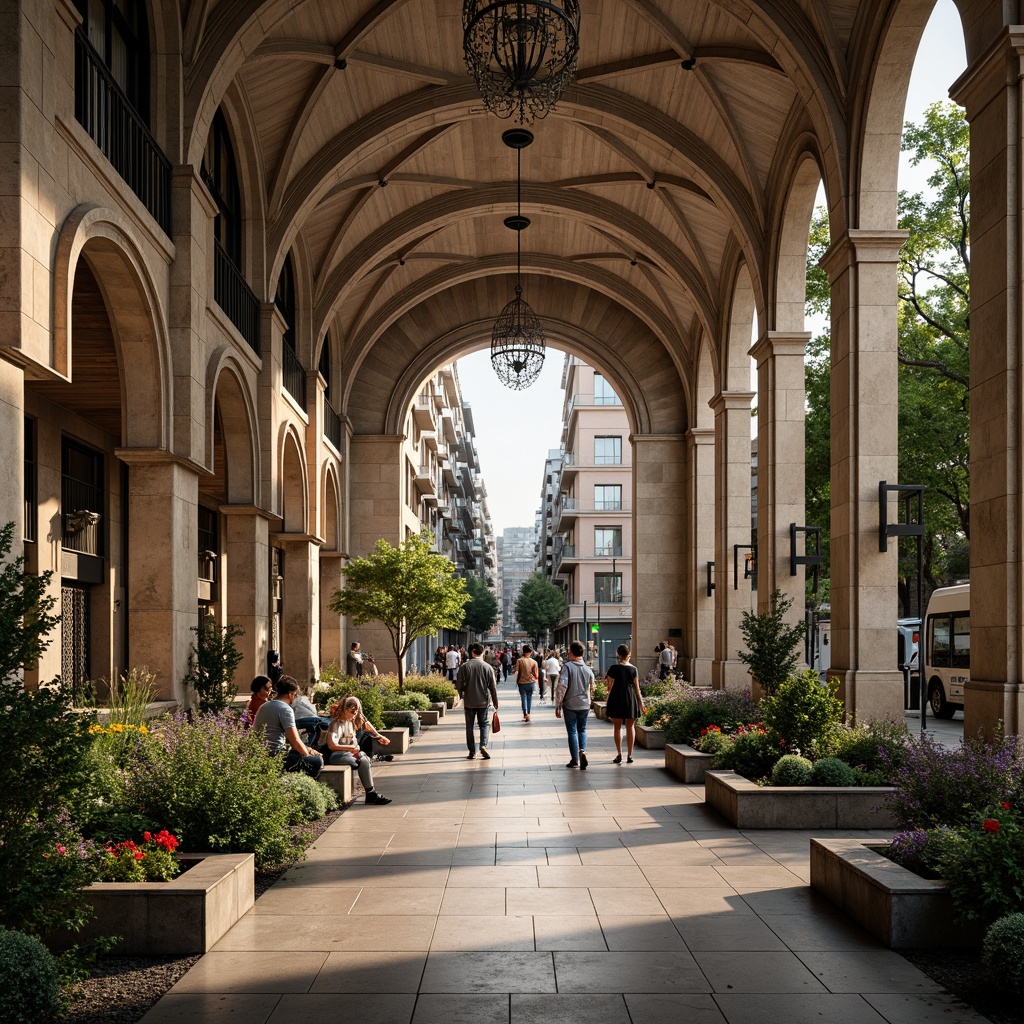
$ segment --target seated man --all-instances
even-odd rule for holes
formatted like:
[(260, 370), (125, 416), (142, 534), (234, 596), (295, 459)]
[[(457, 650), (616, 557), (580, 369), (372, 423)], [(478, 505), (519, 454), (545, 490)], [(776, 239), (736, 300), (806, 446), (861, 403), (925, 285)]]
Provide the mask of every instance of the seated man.
[[(329, 716), (321, 716), (301, 687), (299, 687), (292, 705), (296, 727), (303, 733), (306, 745), (310, 747), (318, 746), (317, 742), (318, 734), (321, 729), (325, 732), (330, 728), (331, 720)], [(299, 685), (293, 677), (285, 676), (290, 681)]]
[(300, 771), (317, 778), (323, 767), (323, 757), (303, 742), (296, 727), (294, 714), (292, 707), (298, 688), (292, 677), (282, 676), (277, 685), (276, 698), (263, 704), (257, 712), (253, 725), (254, 730), (263, 731), (265, 743), (273, 754), (279, 754), (287, 750), (283, 766), (286, 771)]

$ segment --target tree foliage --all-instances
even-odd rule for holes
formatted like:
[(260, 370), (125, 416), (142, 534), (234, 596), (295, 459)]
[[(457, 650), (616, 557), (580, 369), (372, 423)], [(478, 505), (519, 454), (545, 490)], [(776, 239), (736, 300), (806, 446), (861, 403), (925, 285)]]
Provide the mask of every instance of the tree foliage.
[(802, 621), (792, 626), (785, 619), (794, 601), (779, 590), (775, 590), (770, 597), (770, 606), (767, 612), (756, 614), (744, 612), (740, 624), (740, 631), (746, 644), (746, 650), (737, 652), (739, 660), (746, 665), (751, 676), (769, 697), (774, 696), (796, 667), (799, 646), (806, 632), (806, 623)]
[(555, 628), (562, 617), (565, 606), (564, 593), (541, 573), (535, 573), (524, 582), (515, 604), (515, 616), (520, 625), (528, 634), (535, 643), (540, 643), (547, 633)]
[(218, 712), (231, 703), (237, 692), (233, 677), (243, 657), (234, 641), (245, 633), (244, 627), (231, 623), (222, 629), (212, 617), (204, 618), (200, 627), (192, 627), (196, 640), (190, 651), (187, 670), (184, 680), (186, 691), (194, 693), (199, 712)]
[(388, 629), (396, 658), (400, 693), (404, 688), (404, 657), (418, 637), (436, 635), (441, 628), (460, 629), (465, 616), (464, 607), (470, 598), (464, 580), (454, 576), (454, 564), (446, 557), (432, 550), (433, 537), (428, 531), (419, 536), (409, 538), (393, 548), (384, 538), (378, 540), (374, 551), (366, 558), (354, 558), (343, 570), (345, 585), (334, 593), (330, 605), (332, 611), (345, 615), (357, 626), (378, 620)]
[[(899, 192), (899, 225), (910, 233), (900, 253), (898, 277), (899, 479), (903, 483), (924, 485), (927, 534), (924, 540), (925, 592), (966, 573), (969, 537), (969, 271), (970, 265), (969, 130), (961, 110), (952, 103), (942, 102), (929, 106), (920, 125), (904, 125), (903, 150), (911, 154), (911, 164), (931, 166), (927, 193)], [(823, 525), (825, 554), (828, 550), (830, 453), (829, 336), (827, 331), (809, 343), (805, 368), (806, 401), (806, 486), (807, 522)], [(828, 243), (828, 214), (820, 208), (812, 221), (808, 254), (807, 313), (820, 315), (829, 309), (829, 282), (817, 264)], [(903, 541), (900, 548), (900, 590), (904, 613), (909, 614), (916, 567), (913, 544)]]
[(498, 619), (498, 604), (496, 596), (484, 580), (478, 577), (471, 577), (466, 580), (466, 589), (470, 599), (465, 611), (464, 628), (475, 634), (482, 634), (488, 632)]

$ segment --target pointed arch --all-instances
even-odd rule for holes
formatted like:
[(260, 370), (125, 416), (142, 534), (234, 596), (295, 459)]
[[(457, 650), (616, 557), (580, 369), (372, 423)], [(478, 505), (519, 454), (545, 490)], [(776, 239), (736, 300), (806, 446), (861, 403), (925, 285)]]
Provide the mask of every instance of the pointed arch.
[(214, 426), (218, 415), (224, 448), (227, 502), (234, 504), (255, 504), (260, 490), (257, 415), (251, 389), (247, 386), (245, 369), (235, 355), (233, 347), (223, 346), (215, 351), (208, 365), (207, 378), (207, 438), (208, 468), (220, 474), (221, 470), (215, 465)]
[(294, 425), (289, 422), (282, 426), (278, 442), (279, 486), (277, 497), (278, 513), (282, 521), (282, 532), (304, 534), (308, 532), (308, 519), (309, 499), (307, 467), (302, 440)]

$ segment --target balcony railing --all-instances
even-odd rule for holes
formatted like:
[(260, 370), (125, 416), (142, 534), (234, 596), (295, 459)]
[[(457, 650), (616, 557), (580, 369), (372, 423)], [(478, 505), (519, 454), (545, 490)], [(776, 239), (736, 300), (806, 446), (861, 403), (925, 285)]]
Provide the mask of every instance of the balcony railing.
[(296, 354), (288, 344), (282, 344), (282, 369), (283, 385), (304, 411), (306, 408), (306, 372)]
[(78, 28), (75, 33), (75, 116), (115, 169), (166, 233), (171, 232), (171, 164), (131, 103), (82, 30)]
[(215, 238), (214, 299), (255, 353), (261, 356), (260, 337), (260, 303), (235, 264), (219, 242)]
[(341, 452), (342, 438), (342, 424), (340, 416), (324, 397), (324, 435), (339, 453)]
[(103, 494), (99, 487), (65, 476), (62, 480), (62, 508), (63, 512), (62, 535), (62, 546), (66, 549), (85, 554), (102, 555), (101, 515), (99, 511), (103, 506)]

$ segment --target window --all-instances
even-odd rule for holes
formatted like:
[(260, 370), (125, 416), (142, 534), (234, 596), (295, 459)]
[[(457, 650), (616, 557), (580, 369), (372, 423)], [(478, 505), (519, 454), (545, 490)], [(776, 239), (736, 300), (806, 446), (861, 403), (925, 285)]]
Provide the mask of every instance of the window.
[(622, 509), (622, 485), (595, 485), (594, 491), (595, 495), (595, 510), (600, 511), (617, 511)]
[(622, 551), (621, 536), (622, 532), (620, 527), (609, 528), (605, 527), (596, 527), (595, 532), (595, 557), (621, 557)]
[(242, 257), (241, 230), (241, 202), (236, 163), (227, 122), (221, 109), (215, 114), (202, 164), (201, 175), (205, 183), (210, 190), (218, 210), (214, 224), (215, 239), (237, 268), (241, 268)]
[(970, 669), (970, 620), (968, 615), (955, 615), (953, 618), (951, 667), (959, 669)]
[(219, 552), (219, 539), (218, 516), (217, 511), (201, 505), (198, 508), (198, 576), (201, 581), (216, 582), (217, 557)]
[(77, 0), (77, 7), (82, 16), (82, 29), (89, 42), (139, 116), (148, 124), (149, 104), (149, 39), (144, 3), (139, 0)]
[(324, 393), (327, 401), (330, 402), (331, 392), (331, 356), (330, 349), (331, 341), (329, 331), (325, 336), (322, 345), (318, 365), (318, 372), (324, 378), (325, 384), (325, 389)]
[(621, 405), (621, 401), (603, 375), (595, 373), (594, 378), (594, 404), (599, 406), (604, 405)]
[(950, 667), (951, 662), (950, 639), (950, 621), (948, 617), (930, 619), (931, 633), (931, 665), (935, 667)]
[(36, 541), (37, 487), (35, 441), (35, 421), (25, 417), (24, 424), (24, 494), (23, 537), (24, 541)]
[(596, 465), (617, 465), (622, 463), (622, 436), (595, 436), (594, 460)]
[(287, 325), (283, 336), (285, 344), (294, 352), (296, 347), (295, 342), (295, 330), (296, 308), (294, 274), (290, 253), (285, 259), (279, 278), (275, 299), (275, 306), (281, 313)]
[(594, 583), (595, 601), (601, 603), (622, 603), (622, 573), (595, 574)]
[(63, 519), (62, 546), (70, 550), (95, 555), (103, 555), (103, 532), (100, 527), (103, 504), (103, 455), (65, 438), (62, 443), (62, 515)]

